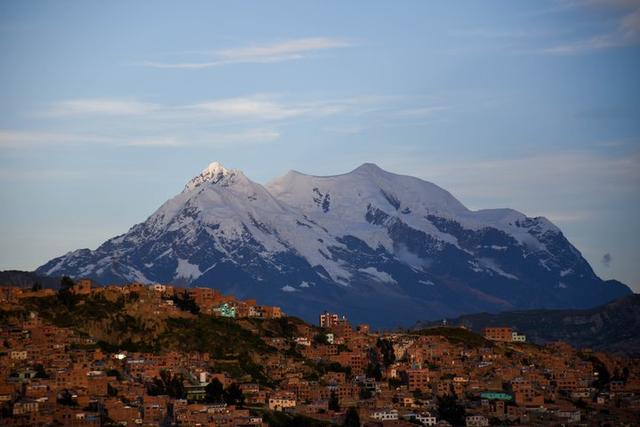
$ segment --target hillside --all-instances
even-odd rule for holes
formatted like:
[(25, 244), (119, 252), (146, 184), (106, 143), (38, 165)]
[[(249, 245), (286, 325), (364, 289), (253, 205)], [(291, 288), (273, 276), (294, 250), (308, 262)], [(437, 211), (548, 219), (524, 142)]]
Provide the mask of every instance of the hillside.
[(56, 289), (60, 282), (60, 277), (42, 275), (31, 272), (16, 270), (6, 270), (4, 271), (0, 271), (0, 287), (19, 287), (23, 289), (31, 289), (34, 285), (39, 284), (44, 288), (49, 288)]
[[(151, 300), (156, 295), (151, 291), (143, 290), (124, 295), (119, 292), (106, 291), (85, 296), (73, 295), (61, 301), (60, 295), (22, 299), (20, 304), (5, 304), (0, 307), (0, 318), (3, 324), (13, 324), (27, 318), (29, 312), (35, 312), (47, 322), (59, 327), (68, 328), (84, 336), (91, 337), (95, 344), (88, 345), (110, 352), (125, 351), (158, 353), (169, 351), (206, 353), (216, 360), (216, 365), (239, 377), (248, 376), (263, 383), (269, 383), (268, 376), (260, 364), (263, 357), (276, 353), (276, 349), (268, 345), (262, 338), (290, 338), (312, 327), (293, 317), (277, 319), (243, 319), (235, 320), (178, 310), (170, 312), (156, 309), (158, 303)], [(309, 369), (313, 373), (313, 363)]]
[[(480, 412), (489, 419), (497, 415), (520, 425), (559, 425), (567, 416), (553, 411), (558, 405), (581, 414), (595, 424), (637, 425), (637, 411), (628, 397), (640, 390), (640, 371), (636, 360), (576, 350), (561, 342), (548, 345), (489, 341), (469, 329), (442, 326), (387, 333), (372, 333), (365, 327), (354, 330), (348, 322), (338, 321), (322, 330), (294, 317), (266, 316), (246, 313), (241, 316), (215, 311), (197, 291), (192, 298), (184, 289), (133, 284), (89, 289), (64, 277), (59, 292), (9, 292), (0, 301), (0, 330), (5, 338), (0, 343), (0, 361), (8, 367), (0, 380), (6, 388), (23, 375), (26, 383), (9, 396), (14, 409), (32, 401), (33, 390), (49, 389), (57, 398), (38, 414), (44, 419), (57, 420), (57, 425), (68, 425), (68, 413), (79, 411), (97, 421), (91, 425), (139, 424), (138, 418), (148, 425), (195, 425), (196, 418), (201, 425), (286, 426), (345, 425), (347, 417), (373, 422), (392, 407), (397, 418), (413, 422), (417, 411), (429, 413), (429, 426), (443, 419), (455, 425), (464, 425), (465, 416)], [(22, 420), (17, 425), (46, 425), (27, 418), (32, 415), (2, 407), (2, 416)], [(480, 403), (489, 394), (508, 401), (509, 411)], [(610, 308), (611, 312), (633, 310), (625, 300)], [(575, 399), (574, 392), (587, 393), (587, 399)], [(149, 410), (151, 404), (164, 408), (157, 414)], [(531, 388), (526, 394), (518, 390), (526, 382)], [(608, 397), (603, 404), (595, 404), (595, 397)], [(531, 407), (549, 407), (548, 411), (531, 411)], [(228, 299), (229, 303), (239, 305), (244, 302)], [(104, 406), (93, 405), (101, 398)]]
[[(585, 348), (635, 356), (640, 356), (640, 295), (633, 294), (601, 306), (585, 310), (543, 310), (509, 311), (496, 314), (484, 313), (465, 315), (447, 320), (448, 325), (463, 325), (474, 331), (479, 332), (485, 327), (496, 326), (510, 326), (522, 333), (526, 334), (529, 341), (541, 344), (548, 342), (562, 340), (578, 348)], [(417, 328), (438, 324), (442, 322), (419, 322)]]

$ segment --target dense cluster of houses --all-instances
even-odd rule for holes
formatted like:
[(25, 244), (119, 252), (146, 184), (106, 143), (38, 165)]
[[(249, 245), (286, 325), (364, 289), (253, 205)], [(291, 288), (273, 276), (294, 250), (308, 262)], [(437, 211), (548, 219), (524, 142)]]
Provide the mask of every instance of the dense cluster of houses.
[[(110, 285), (98, 287), (94, 287), (92, 281), (87, 279), (80, 279), (74, 283), (71, 292), (78, 295), (103, 294), (128, 294), (135, 293), (149, 295), (153, 299), (161, 302), (163, 310), (176, 311), (180, 309), (174, 305), (175, 298), (188, 298), (194, 301), (201, 313), (215, 316), (235, 318), (279, 318), (283, 316), (280, 307), (274, 306), (258, 305), (255, 299), (240, 300), (232, 295), (225, 295), (213, 288), (187, 288), (174, 286), (166, 284), (157, 284), (147, 285), (140, 283), (133, 283), (125, 285)], [(0, 287), (0, 302), (18, 302), (24, 298), (53, 296), (56, 292), (52, 289), (26, 290), (16, 287)], [(146, 303), (152, 304), (151, 300)]]
[[(542, 347), (529, 344), (510, 328), (486, 328), (486, 345), (470, 344), (439, 334), (409, 333), (375, 333), (365, 324), (353, 327), (345, 316), (324, 312), (319, 317), (319, 326), (301, 324), (288, 335), (259, 337), (276, 351), (256, 355), (268, 381), (222, 370), (210, 354), (172, 351), (157, 353), (121, 351), (107, 352), (96, 347), (96, 338), (45, 322), (36, 312), (16, 322), (3, 321), (0, 328), (0, 425), (44, 425), (99, 426), (108, 421), (121, 426), (158, 425), (211, 426), (267, 426), (264, 411), (280, 411), (304, 415), (319, 420), (342, 424), (347, 408), (356, 408), (362, 426), (445, 426), (450, 425), (485, 426), (502, 422), (514, 425), (581, 424), (594, 417), (603, 422), (637, 424), (640, 407), (640, 364), (625, 358), (586, 351), (577, 352), (565, 343), (552, 343)], [(165, 317), (180, 312), (173, 297), (187, 293), (202, 314), (235, 318), (279, 318), (284, 315), (277, 307), (259, 306), (252, 300), (240, 301), (211, 289), (185, 289), (162, 285), (131, 285), (93, 288), (90, 281), (78, 281), (71, 290), (81, 296), (96, 293), (139, 293), (138, 303)], [(16, 288), (1, 288), (0, 303), (4, 306), (19, 304), (23, 298), (52, 296), (53, 290), (22, 291)], [(242, 394), (241, 402), (208, 402), (209, 385), (216, 382), (225, 390), (236, 386)], [(180, 396), (176, 396), (167, 384), (178, 377)], [(462, 410), (457, 421), (449, 415), (452, 406)], [(166, 388), (153, 388), (162, 377)]]
[(488, 327), (483, 329), (483, 335), (486, 339), (494, 341), (505, 342), (526, 342), (526, 336), (515, 331), (509, 327)]

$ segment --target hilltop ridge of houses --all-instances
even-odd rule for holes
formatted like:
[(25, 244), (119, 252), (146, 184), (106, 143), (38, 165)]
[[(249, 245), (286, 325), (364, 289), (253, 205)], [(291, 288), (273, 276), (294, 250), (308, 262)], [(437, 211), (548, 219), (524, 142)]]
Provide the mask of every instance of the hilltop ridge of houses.
[[(105, 294), (112, 293), (125, 295), (145, 291), (152, 291), (162, 302), (164, 309), (173, 310), (178, 310), (174, 303), (176, 298), (187, 298), (193, 301), (201, 313), (222, 317), (237, 318), (249, 317), (254, 318), (279, 318), (283, 316), (281, 309), (276, 306), (258, 305), (255, 299), (238, 300), (234, 295), (225, 295), (216, 289), (203, 287), (181, 287), (168, 284), (152, 284), (132, 283), (120, 285), (95, 286), (91, 279), (80, 279), (73, 282), (70, 292), (77, 295)], [(0, 302), (16, 302), (23, 298), (54, 296), (56, 291), (51, 289), (25, 290), (17, 287), (0, 287)]]
[[(259, 338), (275, 351), (253, 356), (266, 377), (241, 375), (225, 367), (231, 360), (217, 360), (209, 353), (170, 350), (157, 353), (138, 351), (107, 351), (97, 346), (95, 338), (66, 327), (54, 326), (33, 311), (19, 321), (3, 322), (0, 329), (0, 426), (44, 425), (95, 426), (109, 424), (127, 426), (156, 425), (197, 426), (268, 426), (270, 411), (301, 415), (341, 425), (354, 414), (362, 426), (487, 426), (491, 424), (534, 425), (596, 425), (600, 423), (632, 425), (640, 423), (640, 365), (635, 360), (587, 350), (577, 351), (561, 341), (540, 347), (527, 343), (525, 337), (507, 326), (484, 329), (484, 340), (464, 341), (469, 331), (453, 328), (418, 331), (375, 332), (366, 324), (352, 325), (347, 317), (326, 311), (319, 314), (317, 326), (302, 323), (284, 335), (264, 335)], [(89, 280), (78, 280), (67, 290), (76, 296), (138, 294), (137, 304), (159, 316), (178, 315), (196, 306), (199, 315), (224, 317), (242, 322), (267, 322), (274, 319), (287, 320), (279, 307), (258, 305), (255, 300), (240, 300), (208, 288), (184, 288), (158, 284), (133, 284), (96, 287)], [(26, 298), (53, 297), (56, 291), (44, 289), (1, 288), (0, 305), (20, 305)], [(452, 339), (446, 333), (453, 332), (463, 339)]]

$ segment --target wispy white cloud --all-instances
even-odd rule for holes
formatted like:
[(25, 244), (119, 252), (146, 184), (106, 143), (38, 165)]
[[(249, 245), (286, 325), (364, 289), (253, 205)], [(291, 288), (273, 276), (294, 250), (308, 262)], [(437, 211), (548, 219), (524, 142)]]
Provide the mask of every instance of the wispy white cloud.
[(207, 101), (192, 105), (187, 108), (213, 116), (224, 118), (251, 118), (273, 120), (278, 120), (301, 115), (307, 113), (308, 109), (299, 106), (282, 104), (262, 97), (239, 97), (217, 100)]
[(95, 134), (71, 133), (51, 131), (0, 130), (0, 147), (11, 148), (16, 148), (28, 146), (83, 144), (95, 144), (129, 146), (174, 146), (180, 144), (175, 137), (158, 136), (123, 138), (97, 135)]
[(132, 99), (127, 101), (100, 98), (67, 100), (54, 103), (43, 114), (50, 117), (56, 117), (91, 116), (108, 118), (112, 116), (136, 116), (136, 120), (143, 118), (151, 120), (170, 120), (187, 119), (191, 120), (204, 119), (208, 120), (215, 119), (280, 120), (294, 117), (305, 116), (321, 117), (349, 111), (363, 111), (380, 101), (370, 97), (318, 100), (302, 100), (283, 95), (269, 94), (255, 94), (246, 96), (205, 100), (193, 104), (183, 105), (165, 105), (148, 103)]
[(280, 137), (280, 133), (273, 129), (256, 128), (233, 132), (204, 133), (190, 138), (170, 136), (146, 136), (125, 138), (92, 134), (24, 131), (10, 130), (0, 130), (0, 148), (20, 148), (30, 146), (88, 145), (86, 144), (138, 147), (174, 147), (197, 146), (219, 146), (229, 144), (238, 144), (275, 141)]
[(325, 37), (314, 37), (289, 40), (268, 44), (256, 45), (245, 47), (218, 50), (210, 53), (207, 60), (201, 60), (176, 62), (144, 61), (143, 65), (148, 67), (166, 69), (204, 69), (233, 64), (252, 63), (272, 63), (295, 60), (307, 57), (311, 54), (319, 51), (352, 46), (353, 44), (341, 39)]
[(351, 46), (352, 44), (343, 40), (332, 38), (318, 37), (316, 38), (307, 38), (284, 41), (279, 43), (232, 49), (227, 49), (219, 51), (219, 55), (222, 60), (240, 62), (253, 62), (257, 61), (266, 62), (270, 62), (282, 60), (298, 59), (310, 52)]
[(218, 146), (219, 145), (240, 145), (250, 143), (259, 143), (270, 142), (278, 140), (281, 135), (279, 131), (272, 129), (249, 129), (249, 130), (232, 133), (216, 133), (205, 135), (200, 139), (200, 145), (205, 145), (209, 144)]
[(613, 27), (608, 31), (588, 37), (583, 38), (564, 43), (560, 43), (550, 47), (541, 49), (540, 52), (556, 55), (572, 55), (613, 48), (636, 45), (640, 44), (640, 1), (636, 0), (585, 0), (587, 1), (573, 2), (573, 5), (580, 7), (586, 6), (594, 8), (606, 9), (616, 12), (618, 16)]
[(18, 147), (31, 145), (50, 144), (83, 143), (91, 143), (102, 142), (104, 138), (100, 138), (94, 135), (84, 135), (69, 133), (42, 131), (5, 130), (0, 130), (0, 147)]
[[(237, 144), (274, 141), (281, 137), (280, 128), (302, 121), (318, 121), (319, 129), (346, 134), (356, 134), (364, 129), (360, 124), (354, 127), (353, 123), (393, 121), (406, 122), (403, 118), (424, 118), (448, 108), (440, 105), (421, 107), (429, 103), (415, 98), (379, 96), (358, 96), (332, 99), (313, 97), (302, 97), (285, 94), (251, 94), (245, 96), (204, 100), (190, 104), (159, 104), (137, 99), (97, 98), (62, 100), (55, 102), (36, 114), (37, 119), (46, 118), (51, 124), (48, 130), (43, 130), (42, 122), (30, 129), (14, 130), (0, 130), (0, 147), (21, 147), (33, 145), (92, 144), (149, 147), (171, 147), (213, 144)], [(331, 123), (329, 117), (340, 117), (339, 123)], [(62, 132), (58, 129), (77, 129), (73, 132)]]
[(53, 104), (46, 114), (53, 116), (101, 115), (143, 115), (160, 110), (160, 105), (130, 99), (126, 100), (120, 99), (94, 98), (92, 99), (76, 99), (61, 101)]
[(495, 51), (517, 54), (579, 55), (609, 49), (636, 45), (640, 44), (640, 0), (559, 0), (550, 8), (537, 10), (533, 13), (526, 13), (528, 17), (536, 16), (555, 15), (559, 20), (569, 13), (581, 14), (579, 21), (569, 22), (565, 25), (560, 26), (553, 20), (544, 21), (535, 26), (526, 23), (522, 26), (503, 28), (481, 28), (458, 30), (452, 30), (451, 35), (465, 38), (465, 44), (455, 48), (449, 48), (446, 53), (454, 55)]
[(540, 52), (543, 53), (555, 55), (573, 55), (585, 53), (617, 47), (627, 46), (635, 43), (635, 41), (621, 37), (616, 33), (611, 33), (592, 37), (567, 43), (560, 44), (550, 47), (541, 49)]
[(325, 116), (340, 113), (359, 105), (356, 100), (301, 101), (291, 100), (276, 96), (258, 95), (245, 97), (227, 98), (202, 102), (184, 107), (195, 112), (203, 113), (211, 117), (265, 120), (279, 120), (301, 116)]

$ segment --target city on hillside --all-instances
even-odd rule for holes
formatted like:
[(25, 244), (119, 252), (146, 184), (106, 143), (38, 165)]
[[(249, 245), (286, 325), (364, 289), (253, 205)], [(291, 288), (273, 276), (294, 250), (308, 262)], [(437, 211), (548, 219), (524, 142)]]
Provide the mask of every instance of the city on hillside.
[(413, 330), (375, 331), (366, 324), (351, 325), (347, 316), (320, 310), (316, 326), (286, 315), (277, 307), (260, 305), (254, 300), (240, 300), (208, 288), (184, 288), (161, 284), (146, 285), (135, 283), (99, 287), (86, 279), (74, 281), (65, 276), (57, 291), (36, 284), (30, 289), (2, 287), (0, 297), (0, 426), (319, 426), (377, 426), (602, 425), (637, 425), (640, 421), (640, 365), (637, 360), (584, 349), (575, 349), (560, 341), (538, 346), (507, 325), (485, 329), (481, 336), (461, 327), (438, 326)]

